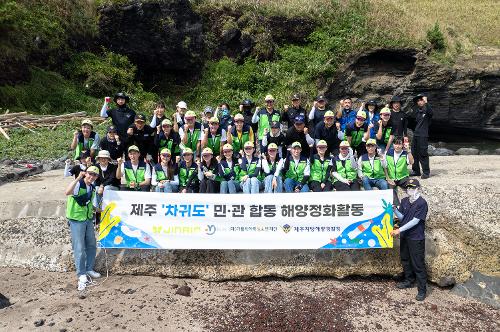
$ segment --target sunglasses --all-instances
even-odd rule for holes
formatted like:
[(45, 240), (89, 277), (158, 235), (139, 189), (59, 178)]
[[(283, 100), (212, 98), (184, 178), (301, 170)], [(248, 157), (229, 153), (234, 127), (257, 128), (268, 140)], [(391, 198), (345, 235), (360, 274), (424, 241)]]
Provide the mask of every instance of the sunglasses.
[(163, 154), (161, 154), (161, 156), (165, 157), (169, 157), (172, 155), (165, 153)]
[(87, 172), (88, 175), (91, 176), (97, 177), (99, 175), (97, 173), (91, 172)]
[(361, 117), (357, 117), (355, 118), (359, 121), (365, 121), (365, 118)]

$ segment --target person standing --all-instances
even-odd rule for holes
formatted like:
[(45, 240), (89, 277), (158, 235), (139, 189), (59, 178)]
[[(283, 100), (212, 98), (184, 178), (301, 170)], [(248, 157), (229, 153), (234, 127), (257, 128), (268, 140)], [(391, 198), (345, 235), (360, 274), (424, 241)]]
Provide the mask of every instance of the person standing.
[(387, 181), (389, 185), (394, 191), (394, 204), (399, 205), (399, 200), (397, 191), (397, 187), (400, 187), (405, 190), (409, 179), (408, 166), (412, 165), (414, 161), (411, 151), (409, 147), (409, 143), (403, 143), (403, 138), (397, 137), (394, 141), (393, 149), (389, 150), (386, 155), (387, 167)]
[(318, 96), (314, 102), (308, 117), (311, 123), (311, 130), (314, 131), (314, 129), (318, 124), (323, 122), (325, 113), (329, 111), (330, 110), (327, 106), (328, 101), (325, 96), (321, 95), (319, 96)]
[(338, 137), (338, 133), (337, 129), (335, 125), (335, 114), (331, 111), (327, 111), (324, 115), (324, 121), (316, 125), (313, 136), (315, 140), (316, 146), (322, 140), (326, 142), (327, 144), (326, 156), (335, 155), (338, 151), (337, 147), (339, 146), (340, 141)]
[(262, 142), (263, 137), (270, 131), (272, 122), (281, 122), (281, 115), (279, 111), (274, 108), (274, 97), (271, 95), (267, 95), (265, 98), (266, 108), (261, 108), (257, 107), (254, 114), (252, 118), (252, 123), (258, 123), (257, 138), (261, 147), (259, 151), (263, 151)]
[[(412, 149), (414, 153), (414, 162), (412, 166), (413, 172), (413, 176), (421, 176), (422, 179), (426, 179), (430, 177), (430, 171), (428, 149), (428, 144), (429, 128), (433, 114), (433, 112), (428, 102), (427, 97), (422, 94), (418, 94), (413, 100), (417, 105), (417, 108), (414, 113), (416, 120), (416, 124), (412, 144)], [(422, 168), (422, 174), (421, 172), (420, 165)]]
[(122, 142), (126, 142), (128, 128), (134, 123), (136, 112), (127, 106), (128, 101), (129, 103), (129, 96), (122, 92), (120, 92), (114, 95), (114, 100), (117, 106), (116, 108), (109, 110), (107, 102), (103, 105), (100, 116), (105, 118), (110, 117), (114, 126), (116, 127), (117, 132), (120, 137)]
[(409, 179), (407, 186), (407, 191), (408, 197), (403, 198), (399, 207), (393, 206), (394, 212), (400, 221), (400, 227), (391, 231), (391, 236), (400, 236), (400, 256), (404, 274), (404, 280), (397, 284), (396, 288), (403, 289), (414, 287), (415, 280), (417, 283), (418, 292), (416, 296), (416, 301), (423, 301), (426, 296), (426, 289), (427, 275), (425, 263), (425, 222), (428, 212), (428, 204), (424, 198), (420, 195), (420, 182), (416, 179)]
[(90, 166), (86, 171), (82, 171), (66, 188), (65, 195), (68, 196), (67, 201), (66, 216), (70, 229), (72, 246), (77, 276), (78, 276), (78, 290), (83, 291), (86, 287), (88, 281), (87, 275), (93, 278), (98, 278), (102, 275), (94, 271), (94, 267), (96, 254), (96, 242), (94, 228), (95, 211), (99, 206), (98, 202), (103, 193), (104, 188), (101, 186), (96, 190), (94, 183), (99, 175), (99, 169), (95, 166)]
[(391, 112), (391, 116), (393, 127), (393, 133), (395, 137), (401, 137), (408, 138), (407, 130), (408, 124), (408, 120), (405, 112), (401, 111), (401, 98), (397, 96), (393, 96), (391, 100), (388, 105)]
[(156, 148), (154, 144), (154, 139), (156, 132), (153, 128), (146, 124), (146, 117), (142, 114), (136, 114), (134, 123), (127, 130), (127, 148), (131, 146), (138, 146), (140, 153), (140, 158), (144, 159), (145, 157), (149, 161), (154, 157), (155, 162), (157, 162), (157, 157), (158, 153)]
[(300, 95), (297, 93), (293, 95), (291, 100), (292, 102), (291, 106), (289, 105), (284, 105), (283, 115), (282, 117), (283, 122), (287, 123), (287, 128), (289, 128), (293, 126), (294, 122), (296, 116), (300, 115), (304, 117), (306, 126), (308, 125), (308, 119), (306, 110), (302, 107), (301, 102)]

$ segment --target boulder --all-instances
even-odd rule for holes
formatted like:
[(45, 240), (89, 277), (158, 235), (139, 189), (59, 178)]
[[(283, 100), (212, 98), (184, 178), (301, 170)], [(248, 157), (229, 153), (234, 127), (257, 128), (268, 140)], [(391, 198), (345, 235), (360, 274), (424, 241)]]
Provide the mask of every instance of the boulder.
[(478, 155), (479, 153), (479, 149), (473, 148), (459, 148), (456, 152), (457, 155)]
[(455, 154), (455, 153), (453, 150), (445, 148), (435, 148), (433, 149), (428, 149), (428, 152), (429, 156), (451, 156)]
[[(496, 254), (500, 251), (500, 225), (497, 208), (500, 204), (499, 187), (500, 156), (485, 156), (479, 160), (473, 156), (431, 157), (432, 177), (422, 181), (422, 193), (429, 203), (429, 212), (426, 224), (426, 261), (430, 280), (444, 286), (465, 282), (474, 271), (495, 277), (499, 277), (500, 263)], [(289, 278), (299, 276), (325, 276), (341, 278), (354, 275), (399, 275), (402, 270), (399, 258), (399, 240), (392, 249), (358, 250), (128, 250), (118, 249), (99, 251), (96, 269), (103, 272), (108, 268), (112, 274), (128, 274), (202, 278), (208, 280), (246, 279), (271, 276)], [(30, 268), (60, 271), (73, 270), (69, 232), (64, 216), (65, 200), (62, 190), (71, 179), (62, 178), (59, 171), (51, 171), (43, 174), (47, 177), (43, 181), (16, 183), (10, 183), (0, 187), (0, 244), (0, 266)], [(40, 189), (45, 186), (44, 195), (40, 196)]]
[(496, 155), (500, 155), (500, 148), (499, 148), (495, 150), (494, 153)]

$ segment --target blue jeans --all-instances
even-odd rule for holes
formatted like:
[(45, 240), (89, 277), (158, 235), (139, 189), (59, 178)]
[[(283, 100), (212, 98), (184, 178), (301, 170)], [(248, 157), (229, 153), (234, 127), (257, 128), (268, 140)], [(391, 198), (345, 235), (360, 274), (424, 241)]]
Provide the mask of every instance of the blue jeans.
[(69, 219), (68, 221), (70, 228), (76, 271), (78, 276), (85, 275), (87, 271), (92, 271), (94, 268), (96, 253), (96, 239), (95, 237), (93, 220), (91, 219), (84, 221), (76, 221)]
[(162, 188), (161, 189), (159, 185), (156, 186), (155, 191), (158, 192), (171, 193), (175, 192), (176, 194), (179, 190), (178, 189), (178, 185), (174, 185), (170, 183), (165, 182), (163, 185), (165, 186)]
[(274, 177), (274, 175), (272, 174), (267, 176), (266, 176), (264, 180), (264, 192), (267, 193), (282, 193), (283, 189), (283, 182), (281, 176), (276, 177), (277, 182), (277, 186), (274, 190), (272, 187), (272, 181)]
[(250, 194), (258, 194), (261, 183), (256, 177), (251, 177), (253, 178), (246, 178), (248, 179), (244, 182), (241, 182), (240, 186), (243, 191), (243, 193)]
[(239, 181), (234, 180), (225, 181), (225, 180), (220, 182), (220, 193), (223, 194), (234, 194), (238, 192), (240, 188), (240, 184)]
[(372, 187), (376, 187), (380, 190), (388, 189), (388, 184), (386, 180), (384, 179), (369, 179), (369, 178), (365, 176), (362, 178), (362, 182), (364, 190), (371, 190), (374, 188)]
[[(301, 183), (289, 178), (288, 178), (284, 181), (285, 192), (290, 193), (295, 192), (295, 187)], [(309, 188), (307, 184), (304, 184), (301, 189), (300, 192), (309, 192)]]

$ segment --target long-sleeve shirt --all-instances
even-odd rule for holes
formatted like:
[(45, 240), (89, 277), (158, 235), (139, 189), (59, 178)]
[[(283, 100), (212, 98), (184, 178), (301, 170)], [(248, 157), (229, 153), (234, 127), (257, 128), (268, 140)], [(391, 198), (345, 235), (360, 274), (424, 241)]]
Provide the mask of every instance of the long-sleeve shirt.
[(414, 112), (416, 120), (416, 125), (414, 133), (414, 136), (424, 137), (428, 137), (429, 125), (430, 127), (431, 120), (433, 116), (433, 112), (429, 104), (425, 104), (423, 108), (419, 108)]
[(302, 154), (303, 156), (308, 157), (310, 156), (310, 150), (311, 152), (310, 145), (311, 147), (314, 143), (314, 139), (308, 134), (306, 135), (303, 131), (299, 133), (295, 127), (290, 127), (292, 128), (289, 128), (285, 136), (285, 146), (289, 146), (297, 140), (300, 144), (301, 142)]
[[(308, 179), (310, 175), (310, 160), (306, 158), (306, 165), (304, 169), (303, 178), (303, 184), (307, 183)], [(287, 158), (282, 158), (284, 159), (281, 159), (277, 167), (276, 168), (275, 177), (280, 176), (283, 170), (284, 171)], [(300, 157), (297, 159), (290, 157), (290, 164), (295, 163), (293, 167), (297, 167), (300, 161)]]

